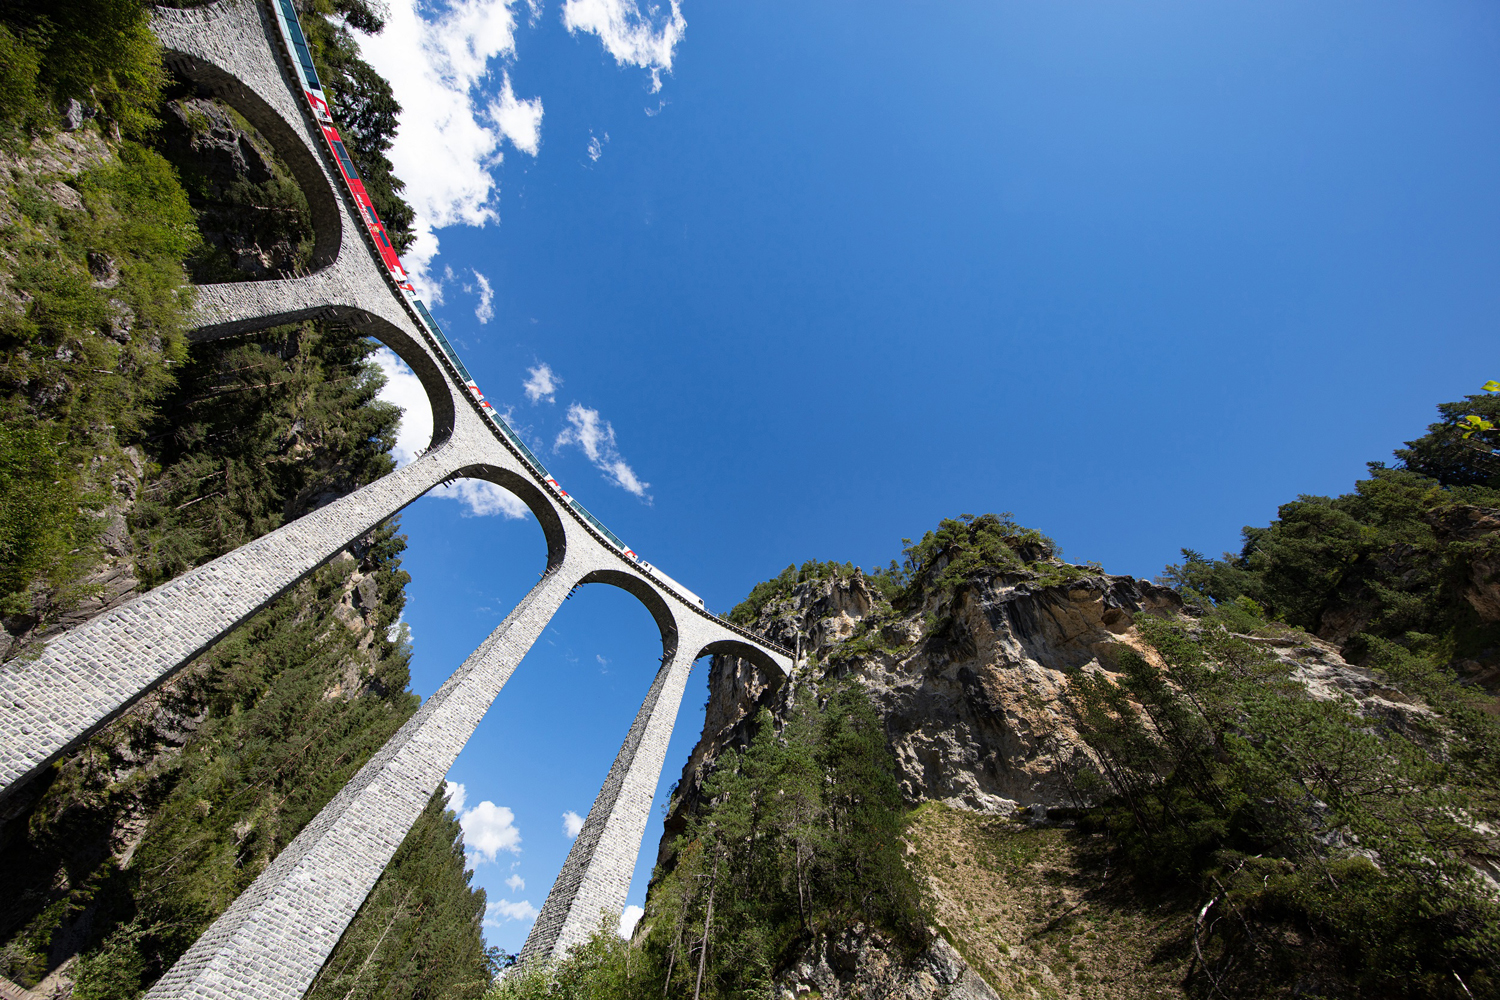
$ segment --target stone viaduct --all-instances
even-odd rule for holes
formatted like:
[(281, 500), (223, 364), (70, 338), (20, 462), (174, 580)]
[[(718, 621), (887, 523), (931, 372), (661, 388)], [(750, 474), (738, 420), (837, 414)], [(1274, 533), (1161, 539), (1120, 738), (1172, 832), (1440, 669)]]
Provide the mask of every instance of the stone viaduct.
[(434, 412), (431, 446), (410, 465), (59, 636), (36, 659), (11, 661), (0, 675), (0, 800), (4, 799), (354, 540), (435, 486), (458, 477), (485, 478), (524, 500), (546, 535), (547, 563), (539, 582), (484, 642), (154, 986), (149, 998), (300, 999), (501, 688), (569, 593), (583, 583), (612, 583), (639, 598), (661, 628), (662, 663), (522, 952), (526, 960), (563, 954), (623, 907), (675, 718), (693, 661), (706, 653), (727, 652), (788, 673), (789, 652), (705, 611), (619, 551), (529, 466), (465, 388), (453, 361), (411, 313), (387, 277), (287, 72), (284, 50), (270, 13), (254, 0), (221, 0), (205, 8), (158, 10), (154, 24), (173, 71), (235, 107), (274, 144), (307, 195), (316, 233), (312, 273), (306, 277), (199, 287), (195, 340), (212, 340), (312, 317), (336, 317), (392, 348), (421, 379)]

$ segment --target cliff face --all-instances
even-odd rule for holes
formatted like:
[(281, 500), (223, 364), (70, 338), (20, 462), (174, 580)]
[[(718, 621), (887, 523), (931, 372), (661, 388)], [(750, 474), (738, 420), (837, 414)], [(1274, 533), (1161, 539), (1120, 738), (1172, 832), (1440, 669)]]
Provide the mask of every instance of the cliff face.
[[(721, 753), (746, 746), (762, 706), (781, 724), (799, 699), (823, 699), (836, 683), (852, 681), (864, 689), (883, 721), (906, 804), (916, 810), (908, 834), (908, 857), (930, 892), (929, 915), (943, 932), (930, 951), (903, 962), (876, 932), (858, 926), (810, 941), (777, 980), (788, 997), (813, 989), (825, 997), (887, 995), (919, 998), (1002, 995), (1133, 996), (1146, 982), (1178, 996), (1192, 977), (1192, 915), (1203, 901), (1180, 889), (1157, 890), (1136, 882), (1123, 891), (1099, 839), (1063, 833), (1091, 796), (1076, 778), (1096, 768), (1068, 682), (1082, 674), (1118, 675), (1127, 649), (1155, 662), (1159, 655), (1140, 633), (1139, 613), (1191, 623), (1202, 610), (1185, 604), (1175, 591), (1147, 582), (1039, 559), (1026, 568), (971, 574), (963, 585), (904, 591), (897, 609), (882, 594), (881, 582), (856, 571), (819, 574), (760, 605), (752, 626), (802, 654), (790, 684), (734, 657), (714, 657), (704, 733), (685, 767), (669, 814), (659, 860), (671, 865), (670, 842), (704, 803), (703, 784)], [(1262, 636), (1241, 636), (1271, 662), (1282, 664), (1313, 699), (1337, 699), (1401, 732), (1430, 712), (1417, 700), (1385, 687), (1374, 672), (1346, 663), (1334, 646), (1300, 632), (1285, 630)]]
[[(1004, 573), (952, 595), (935, 594), (913, 609), (896, 613), (857, 570), (851, 575), (811, 580), (762, 608), (754, 628), (802, 654), (793, 685), (766, 675), (750, 662), (718, 654), (711, 662), (705, 729), (683, 771), (672, 816), (695, 807), (702, 775), (721, 751), (745, 744), (748, 724), (762, 705), (780, 719), (799, 682), (814, 692), (827, 681), (850, 677), (863, 686), (882, 715), (908, 806), (933, 802), (981, 814), (1010, 815), (1021, 809), (1043, 818), (1049, 809), (1080, 804), (1071, 778), (1084, 746), (1065, 695), (1068, 677), (1079, 672), (1116, 673), (1120, 655), (1126, 648), (1151, 656), (1133, 621), (1136, 613), (1191, 617), (1197, 611), (1171, 589), (1126, 576), (1091, 573), (1058, 584)], [(1317, 697), (1351, 697), (1364, 712), (1395, 721), (1425, 711), (1406, 696), (1386, 689), (1371, 671), (1347, 663), (1334, 646), (1302, 633), (1293, 637), (1257, 640)]]
[[(1137, 612), (1178, 613), (1183, 604), (1174, 591), (1128, 577), (1092, 574), (1049, 586), (1022, 575), (997, 575), (978, 588), (963, 588), (954, 596), (935, 595), (910, 610), (895, 613), (857, 570), (851, 575), (802, 582), (788, 597), (766, 603), (753, 627), (803, 654), (796, 679), (812, 686), (844, 676), (858, 680), (881, 713), (897, 762), (902, 792), (910, 806), (934, 800), (976, 812), (1007, 815), (1019, 808), (1073, 805), (1065, 764), (1081, 746), (1062, 697), (1068, 674), (1080, 670), (1114, 670), (1121, 649), (1139, 646), (1132, 619)], [(703, 770), (725, 748), (745, 741), (747, 724), (761, 704), (780, 717), (794, 688), (736, 658), (718, 655), (712, 661), (705, 731), (684, 770), (673, 814), (694, 807)]]

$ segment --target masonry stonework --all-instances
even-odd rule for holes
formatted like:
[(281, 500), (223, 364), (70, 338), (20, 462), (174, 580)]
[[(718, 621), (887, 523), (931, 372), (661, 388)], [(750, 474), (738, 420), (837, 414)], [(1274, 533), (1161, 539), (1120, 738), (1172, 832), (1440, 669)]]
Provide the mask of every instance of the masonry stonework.
[(663, 663), (526, 946), (527, 957), (560, 956), (623, 906), (678, 708), (693, 661), (704, 653), (728, 648), (789, 672), (788, 652), (703, 610), (615, 549), (521, 459), (463, 385), (454, 365), (413, 318), (381, 268), (282, 67), (283, 54), (270, 17), (254, 0), (222, 0), (204, 8), (158, 11), (154, 24), (174, 70), (236, 107), (276, 146), (307, 194), (316, 231), (315, 272), (304, 278), (199, 287), (195, 340), (213, 339), (321, 315), (352, 324), (394, 350), (420, 376), (434, 411), (434, 438), (427, 452), (407, 467), (206, 564), (54, 640), (32, 661), (13, 661), (0, 672), (0, 799), (31, 778), (342, 548), (441, 482), (461, 476), (485, 478), (512, 491), (530, 506), (548, 540), (548, 563), (541, 582), (150, 991), (150, 998), (296, 998), (302, 996), (486, 711), (567, 594), (582, 583), (604, 582), (627, 589), (645, 603), (662, 630)]

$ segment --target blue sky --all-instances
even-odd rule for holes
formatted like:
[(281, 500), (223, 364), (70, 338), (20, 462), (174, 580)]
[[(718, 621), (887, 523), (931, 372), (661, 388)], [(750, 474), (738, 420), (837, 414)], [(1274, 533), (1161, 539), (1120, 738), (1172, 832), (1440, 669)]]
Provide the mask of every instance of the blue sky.
[[(392, 0), (392, 27), (363, 44), (408, 110), (393, 158), (427, 229), (410, 261), (484, 391), (537, 444), (560, 481), (642, 554), (726, 612), (758, 581), (812, 557), (881, 565), (944, 516), (1006, 510), (1111, 572), (1153, 576), (1185, 545), (1217, 554), (1300, 493), (1337, 493), (1432, 419), (1434, 407), (1497, 375), (1491, 363), (1500, 242), (1500, 11), (1487, 3), (880, 2), (634, 5), (633, 0), (476, 0), (444, 6)], [(490, 846), (474, 873), (491, 897), (490, 943), (517, 950), (570, 845), (563, 814), (585, 814), (656, 667), (660, 644), (646, 611), (621, 591), (587, 587), (565, 606), (455, 765), (470, 841)], [(540, 528), (491, 487), (462, 485), (405, 512), (415, 689), (427, 696), (534, 583), (545, 560)], [(701, 665), (686, 698), (658, 797), (677, 776), (702, 723)], [(409, 406), (404, 447), (420, 448), (424, 405), (396, 370), (387, 396)], [(630, 902), (642, 902), (660, 819), (650, 828)]]

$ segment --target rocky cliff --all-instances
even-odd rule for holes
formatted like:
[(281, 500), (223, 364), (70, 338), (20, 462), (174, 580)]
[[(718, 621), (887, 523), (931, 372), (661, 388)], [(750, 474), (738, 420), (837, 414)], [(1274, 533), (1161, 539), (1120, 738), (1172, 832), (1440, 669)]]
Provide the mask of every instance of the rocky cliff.
[[(907, 850), (928, 884), (930, 914), (952, 946), (949, 972), (935, 977), (933, 955), (903, 962), (863, 927), (816, 938), (779, 978), (786, 995), (939, 997), (960, 996), (1139, 996), (1142, 989), (1191, 996), (1208, 982), (1195, 973), (1193, 907), (1203, 904), (1189, 893), (1134, 883), (1124, 892), (1100, 840), (1071, 831), (1074, 819), (1098, 798), (1098, 785), (1083, 787), (1079, 774), (1098, 770), (1069, 680), (1082, 676), (1118, 677), (1124, 655), (1161, 662), (1142, 632), (1142, 615), (1180, 622), (1191, 632), (1203, 611), (1164, 586), (1066, 563), (1021, 545), (1021, 558), (965, 568), (962, 580), (943, 579), (948, 557), (940, 554), (896, 589), (889, 574), (811, 563), (774, 593), (738, 609), (752, 627), (801, 652), (790, 683), (731, 656), (712, 659), (705, 729), (676, 787), (659, 861), (671, 865), (671, 840), (705, 804), (704, 782), (721, 754), (748, 744), (761, 708), (784, 721), (799, 700), (820, 699), (842, 682), (862, 686), (882, 719), (906, 804), (914, 810)], [(1238, 637), (1274, 670), (1280, 669), (1311, 698), (1335, 701), (1401, 732), (1419, 728), (1430, 709), (1371, 670), (1346, 662), (1337, 647), (1304, 632), (1280, 627)]]
[[(898, 764), (902, 792), (911, 807), (934, 800), (974, 812), (1009, 815), (1019, 809), (1045, 810), (1075, 804), (1064, 763), (1081, 749), (1063, 694), (1068, 675), (1077, 670), (1114, 670), (1122, 649), (1140, 647), (1132, 617), (1138, 613), (1179, 614), (1184, 604), (1174, 591), (1132, 578), (1084, 571), (1066, 582), (1048, 583), (1036, 572), (1004, 573), (955, 594), (933, 594), (917, 605), (898, 612), (856, 571), (808, 580), (761, 609), (753, 627), (802, 654), (796, 680), (813, 687), (839, 677), (860, 682), (880, 711)], [(796, 688), (766, 675), (747, 661), (718, 655), (712, 661), (705, 731), (683, 772), (675, 810), (692, 809), (701, 774), (723, 748), (743, 743), (747, 723), (762, 704), (779, 715)]]

